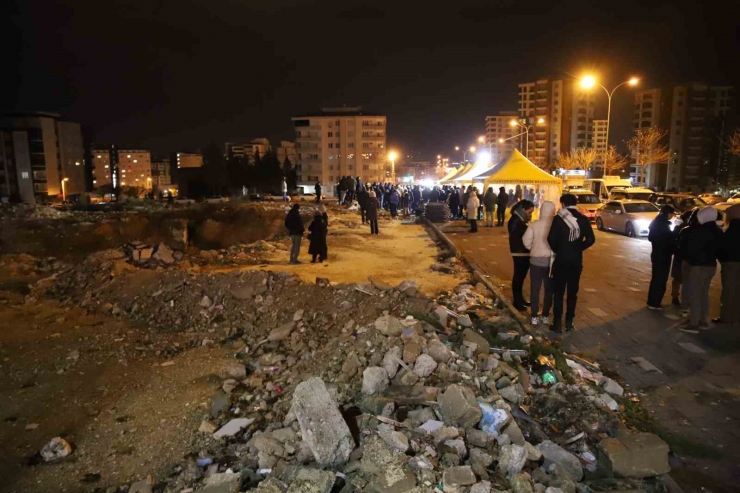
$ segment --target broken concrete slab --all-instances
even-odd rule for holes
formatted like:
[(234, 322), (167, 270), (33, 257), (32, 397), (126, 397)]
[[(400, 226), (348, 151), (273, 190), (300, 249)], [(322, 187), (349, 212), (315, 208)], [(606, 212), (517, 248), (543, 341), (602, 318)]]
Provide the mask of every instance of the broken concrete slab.
[(401, 335), (405, 327), (401, 323), (397, 318), (390, 315), (383, 315), (377, 319), (374, 323), (374, 327), (384, 335), (389, 336), (397, 336)]
[(363, 394), (370, 395), (380, 394), (388, 387), (389, 383), (388, 375), (385, 369), (380, 367), (368, 367), (363, 371), (362, 392)]
[(247, 427), (255, 421), (255, 418), (236, 418), (231, 420), (214, 433), (214, 438), (219, 438), (230, 437), (235, 435), (242, 429)]
[(421, 378), (427, 377), (433, 373), (437, 367), (437, 363), (432, 357), (427, 354), (421, 354), (416, 360), (413, 372), (416, 375)]
[(502, 446), (499, 452), (498, 459), (498, 464), (497, 468), (500, 474), (504, 474), (511, 478), (520, 472), (526, 463), (528, 457), (528, 453), (525, 447), (514, 444)]
[(583, 471), (582, 466), (578, 458), (549, 439), (537, 445), (537, 449), (541, 452), (545, 459), (544, 466), (546, 470), (553, 464), (557, 465), (570, 480), (577, 482), (583, 478)]
[(298, 384), (294, 392), (293, 399), (293, 410), (300, 426), (303, 438), (308, 444), (319, 466), (329, 466), (342, 464), (346, 462), (355, 446), (354, 440), (344, 419), (339, 411), (336, 403), (329, 393), (323, 381), (318, 376)]
[(488, 355), (490, 354), (489, 344), (487, 340), (481, 335), (472, 329), (467, 328), (463, 331), (462, 336), (464, 341), (469, 342), (476, 344), (476, 347), (474, 351), (475, 357), (481, 354)]
[(648, 372), (652, 372), (663, 373), (663, 372), (643, 357), (630, 357), (631, 361), (639, 366), (643, 371)]
[(603, 387), (604, 391), (609, 394), (619, 396), (623, 396), (624, 390), (619, 384), (610, 378), (606, 378)]
[(482, 417), (482, 413), (475, 398), (475, 394), (468, 388), (455, 384), (451, 384), (444, 393), (438, 395), (438, 399), (445, 422), (445, 423), (453, 425), (457, 424), (464, 428), (470, 428), (479, 423)]
[(615, 438), (608, 438), (601, 441), (599, 445), (600, 463), (602, 459), (615, 476), (631, 478), (645, 478), (668, 473), (670, 469), (668, 458), (669, 448), (667, 444), (656, 435), (649, 433), (640, 433), (630, 434), (624, 433)]
[(198, 491), (205, 493), (238, 493), (241, 488), (241, 474), (237, 473), (218, 473), (206, 478), (204, 488)]

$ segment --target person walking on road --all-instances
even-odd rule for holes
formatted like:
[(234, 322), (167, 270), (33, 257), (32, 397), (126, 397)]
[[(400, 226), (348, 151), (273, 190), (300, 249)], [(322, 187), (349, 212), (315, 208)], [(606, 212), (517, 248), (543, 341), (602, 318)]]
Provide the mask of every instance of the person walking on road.
[(509, 197), (506, 192), (505, 187), (501, 186), (499, 189), (499, 192), (497, 200), (497, 227), (503, 227), (505, 220), (506, 209), (508, 204)]
[(530, 265), (530, 253), (523, 243), (523, 237), (526, 231), (534, 209), (533, 203), (527, 200), (522, 200), (513, 207), (511, 211), (511, 217), (507, 225), (509, 236), (509, 240), (510, 252), (512, 256), (514, 269), (512, 281), (513, 304), (516, 309), (520, 311), (524, 311), (531, 304), (525, 300), (523, 294), (523, 287)]
[(725, 211), (729, 225), (723, 236), (720, 253), (722, 288), (720, 317), (712, 322), (734, 324), (740, 322), (740, 203), (732, 206)]
[(282, 182), (282, 201), (285, 202), (289, 202), (290, 200), (287, 195), (288, 190), (287, 183), (285, 179), (283, 179)]
[(286, 216), (284, 225), (288, 231), (291, 241), (290, 264), (299, 264), (298, 257), (300, 250), (302, 236), (305, 230), (300, 214), (300, 204), (294, 204)]
[[(539, 323), (545, 326), (549, 325), (549, 316), (552, 305), (553, 297), (552, 281), (550, 277), (550, 271), (553, 254), (547, 240), (548, 236), (555, 214), (555, 204), (547, 200), (541, 207), (539, 219), (529, 226), (523, 236), (523, 244), (530, 252), (530, 280), (531, 324), (536, 327)], [(539, 300), (540, 288), (544, 283), (544, 295), (541, 318), (539, 315)]]
[(571, 331), (575, 329), (574, 322), (580, 279), (583, 267), (583, 252), (592, 246), (595, 242), (595, 237), (589, 220), (577, 210), (577, 199), (575, 195), (566, 193), (560, 197), (561, 208), (554, 219), (548, 237), (548, 242), (555, 256), (551, 273), (553, 280), (554, 299), (553, 304), (553, 321), (549, 329), (555, 332), (562, 332), (563, 302), (567, 290), (567, 306), (565, 316), (565, 331)]
[(489, 187), (484, 197), (483, 201), (485, 208), (485, 213), (486, 227), (493, 227), (494, 219), (494, 213), (497, 199), (496, 195), (493, 190), (493, 187)]
[(690, 317), (687, 329), (708, 329), (709, 295), (711, 281), (716, 273), (716, 266), (723, 240), (722, 230), (716, 225), (717, 211), (710, 205), (699, 210), (696, 215), (699, 225), (685, 230), (686, 238), (682, 245), (682, 251), (683, 259), (689, 264), (688, 287), (688, 294)]
[(308, 252), (312, 257), (311, 263), (316, 263), (317, 261), (322, 262), (327, 259), (328, 254), (327, 241), (327, 225), (325, 217), (326, 213), (322, 214), (320, 211), (316, 211), (313, 222), (309, 226), (309, 234), (308, 238), (310, 242)]
[(314, 189), (315, 187), (316, 202), (319, 203), (321, 202), (322, 194), (322, 188), (320, 183), (317, 179)]
[(667, 283), (671, 268), (672, 255), (675, 249), (675, 235), (671, 228), (671, 221), (675, 212), (674, 207), (665, 204), (661, 209), (659, 214), (650, 224), (648, 238), (652, 245), (651, 261), (652, 265), (652, 272), (647, 301), (647, 308), (653, 310), (661, 310)]
[(466, 205), (467, 217), (470, 223), (470, 233), (478, 233), (477, 220), (478, 208), (480, 204), (475, 188), (469, 191), (469, 196)]
[(368, 201), (366, 216), (367, 220), (370, 224), (371, 234), (377, 235), (379, 234), (378, 227), (378, 212), (380, 208), (380, 204), (378, 200), (374, 191), (370, 191)]

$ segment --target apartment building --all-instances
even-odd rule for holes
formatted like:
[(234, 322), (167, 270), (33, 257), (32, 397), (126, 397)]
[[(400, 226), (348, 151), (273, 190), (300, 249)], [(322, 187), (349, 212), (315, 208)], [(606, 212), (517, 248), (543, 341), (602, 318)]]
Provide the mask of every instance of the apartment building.
[[(229, 159), (243, 159), (248, 164), (254, 164), (255, 155), (259, 154), (261, 156), (272, 150), (269, 140), (265, 138), (256, 138), (245, 144), (227, 142), (225, 145), (225, 156)], [(283, 142), (281, 142), (282, 147)]]
[(595, 170), (603, 171), (603, 161), (601, 157), (608, 150), (607, 135), (607, 120), (593, 120), (593, 129), (591, 141), (592, 147), (596, 150), (599, 157), (597, 158), (592, 167), (592, 171), (597, 171)]
[(152, 184), (154, 189), (161, 191), (172, 186), (171, 167), (170, 161), (168, 158), (158, 157), (152, 159)]
[[(732, 172), (730, 168), (731, 158), (724, 144), (733, 130), (737, 115), (737, 107), (734, 88), (730, 86), (713, 86), (702, 83), (688, 83), (667, 87), (640, 91), (635, 94), (635, 110), (633, 125), (635, 130), (656, 127), (668, 131), (662, 143), (668, 147), (670, 158), (668, 163), (650, 164), (646, 170), (644, 185), (661, 190), (686, 190), (695, 191), (712, 190), (726, 185)], [(635, 167), (630, 170), (634, 181), (639, 176)]]
[(497, 164), (511, 154), (518, 146), (521, 139), (514, 137), (522, 131), (521, 127), (511, 125), (511, 120), (519, 120), (519, 112), (515, 111), (503, 111), (495, 115), (486, 117), (486, 141), (491, 150), (491, 162)]
[(175, 156), (177, 168), (199, 168), (203, 166), (203, 158), (202, 154), (198, 153), (194, 153), (178, 152)]
[(334, 185), (341, 176), (359, 176), (363, 182), (379, 182), (390, 180), (390, 164), (386, 158), (387, 120), (385, 115), (363, 111), (361, 107), (343, 107), (341, 108), (326, 108), (314, 113), (293, 117), (292, 120), (296, 134), (296, 163), (299, 185), (311, 185), (318, 181), (324, 185), (324, 190), (330, 193)]
[(28, 204), (45, 203), (52, 197), (62, 197), (62, 179), (67, 198), (81, 194), (85, 191), (84, 150), (81, 128), (79, 124), (61, 120), (60, 114), (45, 112), (35, 112), (5, 115), (0, 119), (0, 201), (20, 201)]
[[(519, 84), (519, 121), (529, 128), (528, 140), (524, 134), (519, 148), (524, 150), (528, 158), (542, 168), (548, 168), (555, 164), (560, 152), (569, 152), (572, 148), (591, 147), (591, 139), (593, 132), (593, 122), (595, 103), (594, 92), (583, 90), (574, 80), (557, 78), (551, 79), (544, 78), (537, 81)], [(528, 142), (528, 149), (524, 149)]]
[(285, 161), (286, 157), (290, 163), (294, 165), (296, 162), (296, 152), (295, 143), (288, 141), (281, 141), (279, 146), (276, 150), (276, 154), (279, 161), (281, 164)]
[(91, 151), (93, 183), (93, 190), (108, 185), (113, 187), (117, 187), (119, 182), (117, 173), (118, 167), (118, 153), (113, 145), (110, 149), (102, 147), (93, 148)]

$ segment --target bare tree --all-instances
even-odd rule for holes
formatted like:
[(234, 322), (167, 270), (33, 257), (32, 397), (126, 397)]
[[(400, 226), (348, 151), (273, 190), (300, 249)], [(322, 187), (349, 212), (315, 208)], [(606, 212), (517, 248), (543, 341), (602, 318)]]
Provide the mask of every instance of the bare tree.
[[(569, 170), (581, 169), (585, 171), (597, 160), (598, 154), (596, 150), (592, 148), (574, 148), (568, 153), (561, 153), (558, 158), (555, 164), (556, 168), (568, 171)], [(567, 183), (568, 174), (565, 174), (565, 182)]]
[(735, 129), (734, 133), (730, 137), (728, 144), (727, 142), (727, 147), (730, 153), (736, 155), (740, 155), (740, 129)]
[(667, 146), (660, 143), (667, 132), (657, 127), (649, 127), (651, 128), (637, 130), (634, 135), (627, 143), (632, 155), (635, 160), (634, 164), (638, 171), (639, 181), (644, 184), (644, 176), (646, 168), (653, 164), (667, 163), (670, 157)]
[(629, 158), (623, 154), (618, 152), (615, 146), (609, 146), (608, 148), (601, 157), (602, 161), (603, 173), (605, 175), (610, 175), (621, 170), (627, 166), (629, 162)]

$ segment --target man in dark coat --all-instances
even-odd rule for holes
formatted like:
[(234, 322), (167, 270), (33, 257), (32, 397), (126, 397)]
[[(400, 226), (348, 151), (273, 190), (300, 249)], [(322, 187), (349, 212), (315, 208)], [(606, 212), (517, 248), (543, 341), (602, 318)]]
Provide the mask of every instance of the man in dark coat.
[(320, 183), (317, 179), (315, 186), (315, 190), (316, 200), (317, 203), (321, 202), (322, 195), (322, 188)]
[(365, 224), (369, 197), (368, 191), (364, 188), (359, 191), (358, 197), (358, 202), (360, 209), (361, 214), (362, 224)]
[(505, 187), (499, 187), (499, 192), (497, 200), (497, 227), (502, 227), (504, 223), (506, 210), (509, 198), (508, 194), (506, 192)]
[(651, 261), (652, 265), (652, 273), (647, 302), (647, 308), (655, 310), (662, 309), (662, 302), (670, 272), (672, 256), (675, 249), (675, 236), (671, 226), (671, 221), (675, 212), (674, 207), (665, 204), (661, 209), (660, 213), (650, 224), (648, 238), (652, 245)]
[(524, 234), (528, 228), (527, 224), (531, 219), (531, 215), (534, 210), (534, 206), (531, 201), (523, 200), (512, 208), (512, 213), (508, 225), (510, 252), (512, 256), (514, 268), (512, 282), (513, 304), (516, 309), (523, 312), (531, 304), (525, 300), (523, 294), (523, 285), (530, 267), (530, 263), (529, 250), (524, 246), (523, 239)]
[(583, 252), (595, 243), (595, 237), (589, 220), (577, 210), (577, 199), (575, 195), (566, 193), (560, 197), (561, 208), (554, 219), (548, 237), (548, 243), (555, 256), (551, 271), (553, 280), (554, 300), (554, 318), (549, 330), (562, 333), (563, 300), (567, 289), (567, 308), (565, 316), (565, 330), (570, 331), (575, 329), (574, 322), (579, 286), (583, 265)]
[(449, 203), (450, 211), (452, 218), (456, 218), (459, 217), (460, 209), (459, 211), (460, 205), (460, 197), (458, 193), (457, 187), (454, 187), (451, 192), (449, 199)]
[(317, 261), (322, 262), (327, 259), (327, 231), (328, 231), (326, 219), (322, 213), (317, 211), (312, 222), (309, 226), (310, 237), (309, 254), (312, 255), (312, 259), (311, 263), (316, 263)]
[(286, 216), (284, 225), (288, 231), (292, 243), (290, 255), (290, 264), (299, 264), (298, 257), (300, 250), (302, 236), (305, 230), (300, 214), (300, 204), (294, 204)]

